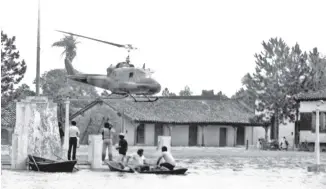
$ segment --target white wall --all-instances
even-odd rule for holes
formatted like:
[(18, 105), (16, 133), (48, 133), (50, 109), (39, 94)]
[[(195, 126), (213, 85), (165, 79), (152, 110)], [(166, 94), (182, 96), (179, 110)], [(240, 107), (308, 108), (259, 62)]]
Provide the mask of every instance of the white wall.
[(154, 145), (155, 129), (155, 125), (153, 124), (145, 124), (145, 145), (152, 146)]
[(283, 137), (287, 137), (285, 138), (287, 139), (289, 143), (289, 147), (291, 148), (293, 146), (294, 142), (295, 125), (295, 123), (292, 123), (287, 120), (284, 122), (287, 124), (280, 124), (279, 129), (279, 140), (280, 142)]
[[(320, 103), (319, 101), (303, 101), (299, 103), (301, 104), (300, 105), (299, 112), (311, 112), (316, 111), (317, 105), (317, 104), (321, 104)], [(323, 105), (322, 103), (319, 107), (320, 111), (326, 111), (326, 103), (325, 101)]]
[[(309, 113), (315, 111), (316, 111), (317, 105), (318, 104), (320, 104), (319, 109), (320, 111), (325, 112), (326, 112), (326, 102), (323, 103), (325, 104), (321, 104), (320, 101), (301, 101), (300, 103), (300, 107), (299, 109), (300, 113), (304, 113), (302, 112)], [(300, 143), (306, 141), (306, 140), (309, 142), (314, 142), (316, 138), (316, 134), (311, 132), (312, 131), (300, 131)], [(326, 143), (326, 133), (320, 133), (320, 142), (325, 143)], [(300, 117), (299, 118), (300, 120)]]
[(189, 126), (187, 125), (177, 125), (172, 127), (171, 137), (171, 141), (173, 146), (188, 146), (189, 130)]

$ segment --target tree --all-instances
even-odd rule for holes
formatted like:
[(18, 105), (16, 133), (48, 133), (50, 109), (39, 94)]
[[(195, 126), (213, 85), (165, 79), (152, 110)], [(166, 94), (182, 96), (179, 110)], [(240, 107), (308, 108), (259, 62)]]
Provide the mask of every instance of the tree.
[(241, 100), (250, 107), (254, 109), (255, 107), (255, 98), (252, 96), (251, 96), (249, 92), (243, 88), (239, 88), (241, 89), (237, 91), (231, 98), (232, 99), (237, 99)]
[(179, 96), (191, 96), (192, 94), (191, 90), (190, 90), (189, 86), (185, 86), (185, 88), (179, 92)]
[(162, 92), (162, 96), (176, 96), (176, 94), (171, 92), (170, 93), (168, 88), (165, 88)]
[[(70, 80), (66, 79), (67, 74), (66, 70), (62, 69), (56, 69), (43, 73), (40, 79), (40, 86), (42, 90), (44, 95), (54, 99), (55, 102), (61, 102), (60, 100), (67, 97), (74, 98), (79, 98), (81, 97), (86, 98), (90, 98), (95, 100), (99, 96), (95, 88), (95, 87)], [(85, 106), (91, 102), (87, 101), (72, 101), (70, 105), (71, 109), (70, 112), (74, 112)], [(64, 113), (64, 109), (63, 111), (64, 105), (61, 103), (59, 103), (59, 121), (63, 121)]]
[(316, 49), (315, 47), (312, 52), (310, 50), (308, 58), (309, 65), (311, 70), (310, 71), (311, 82), (308, 84), (310, 84), (310, 88), (314, 91), (319, 90), (326, 87), (326, 57), (322, 57), (318, 51), (317, 47)]
[(66, 70), (69, 70), (70, 68), (69, 62), (71, 64), (73, 60), (77, 54), (77, 44), (79, 43), (76, 38), (73, 37), (73, 35), (69, 35), (71, 36), (66, 36), (60, 40), (52, 44), (52, 47), (63, 47), (64, 49), (64, 50), (61, 55), (65, 55), (65, 66)]
[(248, 73), (243, 79), (243, 83), (247, 89), (249, 95), (253, 98), (257, 100), (257, 104), (255, 104), (256, 110), (263, 116), (262, 120), (271, 122), (273, 119), (272, 139), (278, 139), (278, 132), (279, 124), (284, 122), (288, 117), (291, 121), (295, 121), (295, 108), (296, 106), (292, 96), (296, 95), (299, 91), (305, 90), (305, 82), (308, 78), (306, 72), (308, 68), (306, 62), (306, 55), (300, 49), (299, 45), (297, 43), (291, 50), (281, 38), (271, 38), (268, 43), (262, 42), (264, 51), (259, 54), (255, 54), (256, 62), (256, 67), (255, 71), (252, 75)]
[(214, 94), (214, 90), (202, 90), (202, 92), (201, 96), (212, 97), (214, 97), (214, 99), (224, 100), (226, 99), (230, 99), (221, 91), (217, 92), (219, 93)]
[(202, 92), (201, 96), (208, 96), (209, 97), (214, 96), (214, 90), (202, 90)]
[(7, 106), (8, 104), (14, 100), (19, 100), (24, 99), (28, 96), (35, 96), (36, 94), (35, 92), (31, 90), (29, 86), (27, 84), (23, 84), (20, 86), (8, 95), (3, 95), (1, 99), (1, 107), (3, 108)]
[(24, 60), (20, 60), (20, 54), (16, 47), (15, 42), (16, 38), (14, 35), (11, 39), (5, 34), (1, 30), (1, 94), (4, 95), (10, 95), (9, 93), (13, 92), (14, 88), (14, 85), (17, 85), (23, 78), (27, 68), (26, 64)]

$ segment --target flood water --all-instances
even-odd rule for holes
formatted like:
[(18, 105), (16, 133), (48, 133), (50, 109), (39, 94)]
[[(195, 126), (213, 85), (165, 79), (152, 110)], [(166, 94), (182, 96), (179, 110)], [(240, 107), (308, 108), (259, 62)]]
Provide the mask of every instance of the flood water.
[[(72, 189), (109, 188), (138, 189), (170, 189), (174, 188), (179, 189), (190, 189), (194, 188), (198, 189), (202, 188), (209, 189), (228, 189), (257, 188), (261, 189), (266, 188), (289, 189), (293, 188), (300, 189), (326, 189), (326, 172), (316, 173), (307, 172), (307, 166), (313, 162), (313, 156), (293, 156), (289, 155), (281, 156), (255, 156), (217, 155), (219, 156), (189, 158), (180, 156), (176, 157), (179, 166), (188, 168), (188, 174), (183, 176), (168, 176), (135, 174), (125, 173), (117, 173), (106, 171), (94, 171), (87, 169), (83, 169), (77, 172), (71, 173), (43, 173), (23, 171), (2, 170), (1, 181), (2, 188), (61, 189), (67, 188)], [(325, 156), (322, 156), (322, 163), (326, 163)]]

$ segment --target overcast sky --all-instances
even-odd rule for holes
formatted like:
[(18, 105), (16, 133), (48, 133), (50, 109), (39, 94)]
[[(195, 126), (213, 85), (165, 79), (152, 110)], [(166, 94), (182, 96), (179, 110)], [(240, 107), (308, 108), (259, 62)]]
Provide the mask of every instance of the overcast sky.
[[(137, 66), (141, 67), (143, 63), (155, 71), (154, 77), (161, 83), (163, 90), (166, 86), (171, 91), (177, 93), (187, 84), (195, 94), (201, 94), (202, 89), (214, 89), (215, 92), (222, 91), (230, 97), (241, 87), (241, 78), (248, 72), (253, 72), (255, 67), (254, 54), (262, 50), (262, 41), (266, 41), (273, 37), (282, 37), (291, 46), (298, 42), (303, 50), (310, 51), (314, 47), (318, 47), (319, 51), (326, 55), (326, 1), (273, 0), (269, 1), (259, 0), (230, 0), (226, 1), (184, 0), (145, 1), (137, 0), (124, 1), (94, 0), (41, 0), (41, 73), (58, 68), (64, 68), (64, 61), (60, 54), (63, 49), (50, 47), (52, 43), (62, 38), (63, 34), (53, 31), (57, 29), (80, 34), (120, 44), (132, 44), (140, 49), (131, 53), (131, 61)], [(27, 64), (28, 68), (23, 81), (35, 89), (32, 83), (36, 74), (37, 14), (37, 0), (11, 0), (1, 2), (1, 26), (5, 33), (17, 36), (16, 45)], [(73, 63), (74, 68), (85, 73), (93, 73), (106, 74), (106, 68), (113, 64), (124, 61), (127, 53), (124, 49), (80, 38), (78, 48), (77, 55)]]

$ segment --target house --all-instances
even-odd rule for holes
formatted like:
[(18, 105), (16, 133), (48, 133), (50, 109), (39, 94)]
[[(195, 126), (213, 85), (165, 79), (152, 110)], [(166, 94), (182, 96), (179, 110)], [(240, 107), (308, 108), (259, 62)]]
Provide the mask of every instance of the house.
[(253, 132), (253, 127), (261, 127), (261, 124), (254, 123), (250, 123), (249, 119), (254, 116), (254, 111), (238, 100), (217, 100), (212, 97), (193, 96), (187, 97), (173, 96), (175, 97), (162, 97), (157, 101), (153, 103), (147, 102), (135, 102), (130, 99), (119, 100), (115, 99), (99, 100), (92, 102), (92, 106), (89, 106), (72, 115), (79, 125), (82, 134), (81, 143), (87, 143), (88, 134), (94, 134), (98, 133), (104, 122), (109, 119), (117, 132), (125, 131), (127, 139), (130, 145), (145, 145), (150, 146), (157, 145), (158, 136), (162, 135), (171, 136), (171, 140), (172, 146), (227, 146), (244, 145), (248, 139), (249, 145), (253, 145), (257, 139)]
[(296, 138), (296, 143), (301, 144), (304, 142), (308, 142), (308, 147), (310, 151), (314, 151), (314, 144), (316, 137), (315, 131), (316, 129), (316, 114), (317, 104), (319, 107), (319, 111), (320, 111), (319, 115), (320, 137), (321, 150), (326, 151), (326, 89), (322, 89), (317, 91), (302, 93), (296, 96), (296, 100), (300, 105), (299, 110), (299, 114), (297, 122), (295, 129), (298, 134)]

